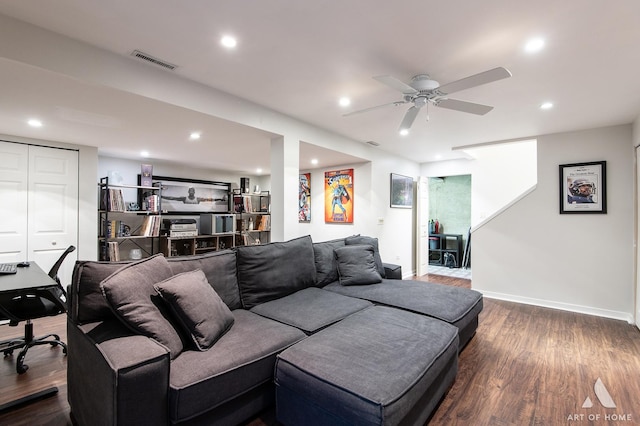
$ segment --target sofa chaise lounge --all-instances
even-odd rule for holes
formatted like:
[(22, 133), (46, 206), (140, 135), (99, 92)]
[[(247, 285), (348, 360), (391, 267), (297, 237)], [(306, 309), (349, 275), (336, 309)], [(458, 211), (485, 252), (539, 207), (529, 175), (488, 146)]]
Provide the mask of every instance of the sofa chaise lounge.
[(69, 288), (68, 337), (68, 397), (74, 422), (81, 425), (239, 424), (276, 405), (277, 420), (285, 424), (424, 424), (455, 379), (458, 353), (474, 335), (482, 305), (482, 294), (472, 290), (401, 279), (399, 266), (381, 263), (376, 238), (357, 236), (315, 243), (307, 236), (287, 241), (168, 259), (159, 254), (136, 262), (77, 261)]

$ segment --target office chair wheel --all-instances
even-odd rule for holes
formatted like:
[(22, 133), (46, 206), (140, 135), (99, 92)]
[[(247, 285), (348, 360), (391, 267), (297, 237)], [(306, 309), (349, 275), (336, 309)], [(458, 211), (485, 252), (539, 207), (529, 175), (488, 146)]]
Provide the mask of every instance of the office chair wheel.
[(11, 356), (13, 354), (13, 350), (12, 349), (10, 350), (5, 350), (3, 351), (4, 355), (4, 357)]
[(18, 374), (22, 374), (26, 372), (28, 370), (29, 366), (25, 364), (23, 364), (24, 359), (26, 355), (26, 352), (21, 351), (17, 359), (16, 366), (16, 370)]

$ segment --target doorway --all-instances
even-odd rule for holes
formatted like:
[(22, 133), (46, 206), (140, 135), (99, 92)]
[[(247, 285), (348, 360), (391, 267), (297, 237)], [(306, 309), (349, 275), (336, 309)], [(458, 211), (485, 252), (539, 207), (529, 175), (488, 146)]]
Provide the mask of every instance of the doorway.
[(466, 278), (471, 279), (470, 239), (471, 215), (471, 174), (461, 175), (434, 177), (429, 178), (429, 221), (430, 225), (429, 234), (429, 273)]

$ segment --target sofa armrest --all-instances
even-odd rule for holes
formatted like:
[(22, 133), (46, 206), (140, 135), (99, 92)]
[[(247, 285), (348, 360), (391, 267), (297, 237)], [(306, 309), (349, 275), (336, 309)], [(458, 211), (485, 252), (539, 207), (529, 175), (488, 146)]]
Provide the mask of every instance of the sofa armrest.
[(144, 336), (133, 334), (117, 321), (107, 321), (81, 325), (67, 321), (68, 357), (67, 379), (68, 385), (68, 398), (73, 418), (78, 425), (132, 425), (149, 424), (162, 425), (168, 423), (168, 399), (170, 362), (169, 351), (163, 346)]
[(402, 280), (402, 273), (401, 266), (399, 265), (388, 263), (384, 263), (383, 261), (383, 266), (385, 270), (385, 275), (387, 279), (391, 279)]

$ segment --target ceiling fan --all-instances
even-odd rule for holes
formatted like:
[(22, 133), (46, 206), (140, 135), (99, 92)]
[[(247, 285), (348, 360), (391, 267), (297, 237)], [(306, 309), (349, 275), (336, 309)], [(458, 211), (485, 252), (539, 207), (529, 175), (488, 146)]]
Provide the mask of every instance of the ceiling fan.
[(399, 128), (400, 131), (409, 131), (421, 108), (430, 103), (439, 107), (479, 115), (484, 115), (492, 110), (492, 106), (484, 105), (460, 100), (447, 98), (449, 94), (507, 78), (512, 75), (508, 70), (502, 67), (498, 67), (493, 69), (464, 78), (441, 86), (437, 81), (433, 80), (426, 74), (415, 75), (408, 84), (392, 76), (385, 75), (372, 77), (378, 81), (392, 88), (401, 92), (403, 96), (403, 100), (351, 112), (343, 115), (348, 116), (365, 112), (392, 105), (412, 104), (405, 114)]

